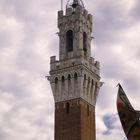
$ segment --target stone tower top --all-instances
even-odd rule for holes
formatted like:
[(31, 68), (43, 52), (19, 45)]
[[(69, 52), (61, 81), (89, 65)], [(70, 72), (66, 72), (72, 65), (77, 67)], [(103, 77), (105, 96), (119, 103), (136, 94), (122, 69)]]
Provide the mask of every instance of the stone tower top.
[(100, 85), (100, 66), (99, 62), (94, 60), (95, 59), (91, 57), (91, 44), (92, 36), (91, 38), (92, 28), (92, 15), (88, 13), (89, 12), (85, 9), (83, 4), (81, 0), (73, 0), (73, 4), (72, 2), (70, 5), (69, 0), (66, 7), (66, 13), (65, 15), (63, 10), (58, 11), (58, 22), (59, 34), (58, 32), (59, 38), (59, 60), (56, 60), (56, 56), (52, 56), (50, 60), (51, 65), (50, 72), (50, 81), (54, 96), (55, 102), (59, 102), (78, 98), (82, 98), (90, 104), (95, 105)]
[(91, 38), (92, 26), (92, 15), (90, 14), (88, 14), (87, 10), (76, 0), (74, 0), (74, 1), (71, 6), (68, 5), (66, 9), (66, 13), (65, 16), (63, 10), (59, 11), (58, 12), (58, 24), (60, 41), (60, 45), (59, 56), (60, 60), (64, 60), (73, 58), (74, 57), (79, 57), (81, 56), (88, 60), (89, 60), (90, 56), (91, 48), (90, 50), (91, 44), (90, 46), (91, 42), (92, 36)]

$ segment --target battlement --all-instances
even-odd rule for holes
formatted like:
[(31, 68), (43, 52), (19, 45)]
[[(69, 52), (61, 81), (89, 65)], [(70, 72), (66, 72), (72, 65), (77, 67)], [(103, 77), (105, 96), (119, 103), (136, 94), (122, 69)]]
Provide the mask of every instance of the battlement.
[(76, 15), (80, 15), (78, 14), (82, 15), (81, 14), (85, 17), (86, 17), (86, 19), (90, 20), (92, 23), (92, 15), (87, 13), (89, 12), (87, 10), (83, 8), (79, 5), (79, 7), (78, 5), (74, 11), (73, 8), (68, 8), (66, 9), (66, 13), (64, 16), (64, 11), (62, 10), (58, 11), (58, 19), (59, 19), (65, 16), (71, 16), (75, 14)]
[[(90, 57), (89, 65), (90, 63), (93, 67), (94, 66), (99, 69), (100, 67), (100, 63), (98, 61), (94, 61), (96, 60), (92, 57)], [(50, 62), (51, 64), (63, 62), (63, 61), (56, 60), (56, 56), (51, 56), (50, 58)], [(70, 59), (73, 60), (78, 60), (74, 58), (75, 59)], [(68, 61), (69, 61), (69, 60), (68, 59)], [(72, 60), (72, 62), (73, 62), (73, 61)]]
[(85, 21), (92, 25), (92, 15), (87, 13), (89, 12), (87, 10), (83, 8), (79, 5), (79, 7), (78, 5), (74, 11), (73, 8), (68, 8), (66, 9), (66, 13), (64, 16), (64, 11), (63, 10), (59, 11), (58, 12), (58, 26), (59, 28), (61, 24), (64, 23), (68, 22), (67, 19), (69, 16), (69, 19), (73, 21), (76, 20), (81, 20), (82, 22), (86, 22)]
[(82, 65), (86, 67), (96, 74), (99, 75), (100, 71), (100, 64), (97, 60), (96, 62), (95, 59), (91, 57), (90, 56), (90, 61), (85, 60), (87, 59), (82, 58), (78, 57), (80, 58), (73, 58), (68, 60), (62, 61), (56, 60), (56, 56), (52, 56), (51, 58), (50, 56), (50, 65), (51, 63), (50, 67), (51, 71), (57, 71), (63, 69), (72, 67), (80, 65)]

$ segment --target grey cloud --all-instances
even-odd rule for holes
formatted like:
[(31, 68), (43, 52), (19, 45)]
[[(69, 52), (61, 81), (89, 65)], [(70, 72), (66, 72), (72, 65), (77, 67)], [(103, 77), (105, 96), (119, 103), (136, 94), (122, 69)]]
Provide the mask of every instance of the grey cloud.
[(132, 20), (134, 20), (136, 22), (140, 22), (140, 13), (139, 15), (140, 11), (140, 2), (137, 0), (135, 0), (131, 10), (129, 14), (131, 14), (129, 15), (133, 17)]
[(104, 116), (103, 119), (104, 123), (107, 127), (108, 128), (107, 132), (104, 132), (105, 134), (109, 133), (110, 135), (109, 131), (114, 128), (114, 124), (116, 120), (117, 120), (116, 115), (108, 115), (108, 114)]
[[(0, 39), (2, 41), (0, 46), (1, 50), (0, 54), (1, 58), (0, 65), (2, 66), (0, 69), (0, 80), (2, 81), (0, 85), (1, 92), (0, 95), (1, 99), (0, 102), (4, 102), (3, 108), (10, 105), (12, 108), (6, 109), (1, 109), (0, 113), (2, 117), (1, 130), (1, 137), (4, 140), (12, 139), (13, 140), (17, 139), (21, 140), (24, 139), (29, 140), (33, 140), (44, 139), (52, 137), (53, 129), (53, 100), (50, 89), (47, 81), (44, 76), (47, 75), (49, 68), (49, 62), (48, 58), (50, 54), (49, 53), (48, 42), (50, 42), (48, 38), (48, 32), (54, 32), (55, 29), (51, 29), (51, 31), (48, 29), (44, 30), (47, 26), (47, 25), (51, 27), (53, 25), (49, 25), (47, 20), (50, 20), (51, 16), (49, 17), (43, 15), (47, 10), (44, 4), (40, 7), (39, 6), (40, 1), (32, 2), (34, 1), (26, 1), (27, 3), (24, 1), (4, 1), (0, 0), (1, 15), (6, 19), (2, 21), (6, 27), (3, 31), (3, 26), (1, 26), (0, 31), (1, 36)], [(9, 20), (10, 19), (14, 20), (14, 24), (8, 24)], [(14, 98), (11, 100), (7, 100), (11, 96)], [(41, 7), (45, 7), (42, 10)], [(6, 98), (2, 98), (3, 95)], [(45, 3), (47, 1), (42, 1)], [(35, 9), (32, 8), (35, 6)]]
[[(53, 140), (54, 114), (54, 105), (53, 98), (49, 83), (44, 77), (49, 74), (49, 57), (52, 55), (58, 55), (58, 38), (55, 33), (58, 31), (57, 26), (57, 12), (59, 9), (59, 1), (33, 0), (26, 0), (22, 1), (16, 0), (0, 0), (0, 16), (4, 17), (3, 23), (7, 27), (3, 30), (4, 25), (0, 27), (0, 50), (1, 48), (0, 55), (1, 58), (0, 63), (0, 81), (2, 81), (0, 84), (0, 102), (4, 104), (3, 110), (0, 108), (0, 115), (2, 119), (0, 134), (3, 138), (3, 140), (14, 140), (18, 138), (20, 140), (40, 140), (38, 139), (47, 140)], [(122, 5), (117, 1), (113, 2), (109, 1), (104, 2), (101, 0), (97, 0), (93, 5), (91, 0), (87, 2), (86, 9), (90, 8), (91, 13), (94, 15), (93, 23), (94, 22), (93, 30), (96, 41), (97, 48), (94, 50), (93, 55), (97, 60), (101, 61), (101, 70), (102, 80), (105, 80), (105, 85), (100, 92), (97, 104), (98, 108), (97, 112), (103, 112), (101, 118), (103, 118), (106, 113), (116, 113), (115, 106), (115, 102), (117, 91), (115, 87), (118, 80), (123, 81), (127, 89), (132, 91), (138, 93), (138, 89), (139, 77), (131, 73), (134, 69), (127, 65), (129, 63), (123, 55), (127, 56), (130, 52), (129, 43), (124, 53), (117, 53), (114, 49), (116, 46), (123, 45), (124, 41), (123, 33), (127, 33), (130, 27), (135, 25), (129, 18), (127, 14), (128, 12), (124, 5)], [(110, 130), (110, 136), (106, 136), (108, 140), (112, 140), (112, 135), (118, 134), (117, 130), (118, 126), (115, 125), (116, 121), (112, 115), (107, 117), (108, 122), (106, 127), (110, 128), (109, 123), (112, 122), (114, 127), (113, 132)], [(100, 140), (104, 140), (103, 134), (98, 133)], [(9, 19), (11, 19), (15, 22), (10, 27)], [(119, 134), (118, 139), (123, 139), (121, 135)], [(136, 57), (135, 53), (132, 57)], [(94, 6), (94, 12), (92, 11)], [(131, 63), (135, 60), (134, 58)]]
[(99, 48), (101, 45), (105, 46), (103, 45), (109, 44), (116, 43), (121, 40), (122, 32), (125, 29), (131, 26), (132, 21), (129, 20), (128, 9), (126, 9), (124, 5), (120, 2), (122, 1), (114, 1), (113, 3), (109, 0), (107, 1), (101, 1), (97, 2), (96, 6), (95, 7), (96, 13), (93, 15), (94, 19), (94, 26), (93, 24), (94, 34), (96, 39), (99, 45)]

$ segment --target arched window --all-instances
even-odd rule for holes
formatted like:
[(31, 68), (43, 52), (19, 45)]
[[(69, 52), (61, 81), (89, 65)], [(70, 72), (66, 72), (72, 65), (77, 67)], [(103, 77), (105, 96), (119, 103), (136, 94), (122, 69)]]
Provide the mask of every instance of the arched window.
[(93, 97), (94, 92), (93, 94), (94, 90), (94, 80), (92, 78), (91, 85), (91, 99), (93, 100), (94, 95)]
[(77, 73), (74, 73), (74, 79), (77, 80)]
[(87, 90), (87, 96), (89, 96), (90, 92), (90, 77), (88, 77)]
[(68, 76), (68, 80), (72, 79), (71, 78), (70, 73)]
[(83, 36), (83, 48), (84, 52), (87, 52), (87, 35), (84, 31)]
[(62, 81), (61, 86), (61, 94), (64, 95), (65, 95), (65, 78), (66, 77), (62, 76), (61, 81)]
[(62, 82), (63, 84), (65, 79), (63, 75), (62, 77)]
[(94, 80), (92, 78), (92, 85), (94, 85)]
[(71, 96), (72, 92), (72, 88), (73, 90), (72, 85), (71, 76), (72, 75), (68, 74), (68, 96)]
[(55, 84), (59, 83), (58, 82), (58, 78), (56, 76), (55, 80)]
[(66, 43), (67, 51), (69, 52), (73, 51), (73, 32), (74, 31), (70, 30), (68, 32), (67, 30), (66, 37)]
[(86, 80), (86, 73), (84, 76), (84, 80)]
[(55, 93), (58, 94), (59, 94), (58, 87), (58, 78), (56, 76), (55, 81)]

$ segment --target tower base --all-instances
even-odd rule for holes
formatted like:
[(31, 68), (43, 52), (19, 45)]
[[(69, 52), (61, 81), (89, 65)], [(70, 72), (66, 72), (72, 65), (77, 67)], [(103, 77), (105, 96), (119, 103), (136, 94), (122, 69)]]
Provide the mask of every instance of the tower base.
[(55, 140), (94, 140), (96, 139), (95, 132), (95, 107), (84, 100), (80, 98), (76, 99), (61, 102), (55, 103)]

